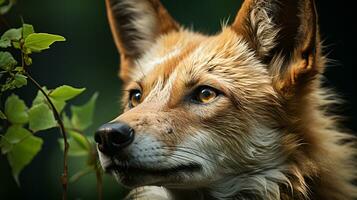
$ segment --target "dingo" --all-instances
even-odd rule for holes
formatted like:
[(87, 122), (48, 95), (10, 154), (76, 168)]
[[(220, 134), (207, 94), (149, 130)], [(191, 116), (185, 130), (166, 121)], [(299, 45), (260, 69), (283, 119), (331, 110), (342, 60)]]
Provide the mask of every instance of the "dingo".
[(215, 35), (206, 35), (181, 27), (171, 16), (158, 0), (106, 0), (109, 22), (121, 60), (120, 76), (124, 82), (125, 94), (123, 99), (124, 113), (98, 130), (95, 136), (97, 142), (102, 167), (117, 178), (123, 185), (135, 189), (129, 194), (128, 199), (246, 199), (281, 200), (300, 199), (340, 200), (351, 199), (357, 196), (356, 187), (351, 184), (357, 171), (352, 161), (356, 151), (353, 137), (339, 130), (335, 116), (328, 113), (327, 107), (336, 100), (329, 91), (320, 86), (326, 60), (322, 53), (315, 5), (313, 0), (245, 0), (233, 23), (222, 27), (222, 31)]

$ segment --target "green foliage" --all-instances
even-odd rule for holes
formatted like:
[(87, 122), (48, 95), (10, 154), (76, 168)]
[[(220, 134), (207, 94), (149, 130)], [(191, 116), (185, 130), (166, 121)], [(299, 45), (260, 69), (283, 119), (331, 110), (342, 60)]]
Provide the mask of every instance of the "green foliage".
[[(32, 25), (28, 24), (24, 24), (19, 28), (15, 28), (7, 30), (0, 38), (0, 47), (5, 48), (14, 47), (12, 48), (21, 50), (22, 66), (17, 66), (18, 63), (11, 54), (10, 52), (4, 51), (0, 51), (0, 64), (1, 74), (6, 74), (7, 76), (5, 83), (1, 85), (1, 93), (6, 91), (25, 86), (27, 84), (27, 80), (25, 74), (24, 74), (26, 66), (32, 65), (32, 59), (29, 55), (33, 52), (39, 52), (43, 50), (48, 49), (54, 42), (59, 41), (65, 41), (65, 38), (61, 36), (45, 33), (35, 33)], [(62, 103), (63, 102), (58, 102), (59, 107)]]
[[(21, 172), (34, 158), (41, 150), (44, 141), (39, 137), (35, 136), (39, 131), (43, 131), (52, 128), (59, 127), (60, 122), (64, 122), (65, 130), (68, 134), (69, 151), (69, 155), (74, 156), (88, 156), (87, 166), (85, 170), (89, 173), (99, 169), (96, 161), (95, 146), (91, 140), (83, 132), (92, 124), (95, 105), (98, 95), (95, 93), (88, 102), (83, 105), (71, 106), (70, 118), (67, 117), (65, 110), (67, 103), (85, 91), (85, 88), (77, 88), (66, 85), (60, 86), (54, 89), (41, 88), (36, 81), (31, 78), (27, 72), (27, 69), (32, 63), (31, 53), (40, 52), (49, 48), (54, 42), (65, 41), (65, 37), (46, 33), (35, 33), (34, 27), (29, 24), (24, 24), (19, 28), (7, 30), (0, 38), (0, 47), (7, 50), (0, 51), (0, 80), (4, 81), (1, 85), (0, 97), (4, 92), (25, 86), (30, 79), (39, 89), (29, 109), (25, 102), (18, 96), (14, 94), (9, 95), (6, 99), (4, 108), (4, 112), (0, 110), (0, 119), (8, 121), (9, 126), (4, 135), (0, 135), (0, 143), (1, 153), (6, 155), (12, 170), (15, 180), (19, 183), (19, 176)], [(12, 52), (18, 51), (22, 62), (18, 62), (12, 54), (6, 49), (12, 48)], [(60, 143), (62, 150), (64, 147), (64, 141), (60, 138)], [(0, 10), (3, 8), (4, 0), (0, 0)], [(77, 172), (75, 179), (79, 178), (79, 174), (85, 174), (82, 172)], [(56, 118), (56, 113), (62, 113), (62, 117)], [(5, 6), (9, 6), (11, 2)]]
[(75, 88), (70, 86), (64, 85), (63, 85), (50, 92), (49, 95), (50, 97), (59, 101), (66, 101), (71, 99), (77, 96), (82, 93), (85, 89), (86, 88)]
[[(89, 149), (86, 148), (80, 143), (83, 142), (87, 144), (86, 140), (85, 136), (81, 135), (81, 134), (74, 131), (69, 131), (69, 132), (72, 137), (68, 140), (70, 148), (69, 151), (69, 155), (72, 156), (78, 157), (79, 156), (89, 156)], [(59, 140), (60, 147), (63, 151), (64, 149), (64, 144), (63, 140)], [(77, 135), (74, 137), (78, 136), (80, 141), (79, 142), (77, 137), (77, 139), (74, 139), (73, 135)]]
[[(42, 138), (37, 136), (39, 132), (52, 128), (59, 128), (62, 134), (63, 138), (59, 139), (61, 148), (65, 150), (64, 155), (64, 170), (61, 179), (62, 185), (64, 186), (63, 199), (66, 199), (67, 190), (66, 187), (68, 178), (67, 163), (67, 149), (70, 156), (87, 156), (86, 167), (73, 175), (70, 181), (76, 181), (81, 177), (89, 173), (95, 172), (99, 184), (101, 184), (101, 169), (99, 168), (94, 141), (89, 138), (85, 133), (86, 129), (92, 124), (95, 105), (98, 95), (95, 93), (88, 102), (82, 105), (68, 106), (69, 101), (73, 99), (85, 91), (85, 88), (77, 88), (65, 85), (52, 89), (47, 89), (47, 87), (41, 87), (39, 83), (30, 76), (28, 70), (33, 64), (32, 55), (48, 49), (56, 42), (64, 41), (66, 40), (63, 36), (46, 33), (36, 33), (34, 27), (29, 24), (22, 24), (22, 26), (17, 28), (12, 28), (4, 32), (0, 37), (0, 98), (5, 100), (5, 105), (0, 105), (0, 108), (4, 107), (4, 111), (0, 110), (1, 127), (0, 140), (0, 145), (1, 153), (6, 156), (11, 167), (14, 178), (18, 184), (21, 172), (35, 157), (41, 150), (44, 142)], [(10, 92), (13, 90), (26, 86), (28, 82), (32, 82), (38, 89), (37, 94), (29, 106), (18, 96)], [(15, 4), (16, 0), (0, 0), (0, 15), (7, 13), (11, 8)], [(67, 116), (66, 107), (70, 107), (67, 111), (70, 111)], [(64, 145), (66, 138), (69, 145)]]
[(0, 69), (7, 71), (11, 71), (17, 64), (17, 62), (9, 52), (2, 52), (1, 50), (0, 55)]
[(79, 147), (87, 152), (89, 152), (91, 149), (91, 144), (87, 138), (83, 135), (78, 132), (74, 131), (69, 131), (69, 133), (71, 137), (79, 146)]
[(11, 151), (13, 146), (19, 143), (29, 136), (33, 134), (32, 133), (18, 125), (13, 125), (9, 127), (6, 133), (2, 139), (0, 144), (2, 153), (5, 154)]
[(29, 54), (32, 52), (40, 52), (43, 50), (49, 49), (51, 44), (52, 45), (54, 42), (61, 41), (65, 41), (65, 38), (61, 36), (57, 35), (50, 34), (44, 33), (30, 33), (26, 38), (24, 43), (24, 47), (26, 50), (27, 54)]
[[(38, 89), (37, 94), (33, 101), (32, 102), (32, 106), (33, 106), (46, 102), (46, 100), (44, 94), (39, 90)], [(49, 89), (48, 91), (47, 87), (43, 86), (45, 87), (40, 88), (47, 94), (49, 93)]]
[[(50, 91), (45, 87), (42, 88), (48, 96), (54, 105), (56, 109), (58, 112), (62, 112), (62, 111), (66, 104), (66, 101), (73, 99), (84, 91), (85, 91), (85, 88), (75, 88), (70, 86), (64, 85)], [(33, 102), (33, 106), (39, 104), (44, 103), (48, 103), (45, 97), (40, 90), (37, 94)]]
[(22, 36), (23, 38), (27, 38), (30, 34), (35, 33), (34, 27), (32, 25), (28, 24), (23, 24), (22, 31)]
[(23, 86), (27, 85), (27, 77), (22, 74), (15, 74), (14, 77), (13, 85), (17, 88), (23, 87)]
[(81, 106), (72, 106), (71, 109), (73, 115), (71, 119), (71, 122), (74, 128), (81, 130), (85, 130), (87, 128), (92, 124), (92, 120), (93, 116), (95, 103), (98, 96), (98, 95), (96, 92), (87, 103)]
[(17, 0), (8, 0), (10, 1), (6, 4), (5, 5), (6, 1), (7, 0), (0, 0), (0, 15), (2, 15), (6, 13), (12, 8), (16, 1)]
[(51, 109), (50, 109), (48, 105), (43, 103), (44, 104), (39, 104), (32, 107), (30, 109), (28, 113), (29, 113), (29, 129), (35, 132), (48, 129), (57, 126), (57, 123)]
[[(39, 90), (38, 93), (34, 100), (30, 109), (28, 109), (24, 101), (14, 94), (8, 97), (5, 103), (5, 112), (2, 118), (7, 118), (10, 123), (15, 125), (10, 127), (4, 137), (1, 138), (0, 145), (3, 154), (8, 154), (8, 159), (10, 164), (13, 168), (13, 173), (16, 181), (21, 171), (33, 158), (41, 149), (42, 142), (40, 143), (38, 138), (31, 134), (34, 133), (58, 126), (58, 125), (50, 106), (45, 97)], [(81, 106), (72, 106), (71, 109), (76, 108), (76, 113), (72, 113), (72, 118), (70, 119), (64, 114), (61, 116), (68, 131), (70, 138), (68, 142), (70, 143), (69, 155), (74, 156), (92, 156), (93, 149), (93, 145), (90, 141), (81, 131), (84, 131), (84, 126), (74, 126), (71, 121), (80, 122), (79, 124), (84, 124), (86, 128), (91, 126), (95, 102), (98, 95), (94, 94), (88, 102)], [(84, 91), (84, 88), (76, 88), (64, 85), (52, 90), (48, 90), (46, 87), (42, 88), (51, 100), (52, 102), (63, 102), (62, 110), (68, 100), (72, 99)], [(26, 149), (30, 151), (26, 154), (21, 154), (24, 156), (17, 158), (20, 152)], [(20, 142), (21, 145), (15, 148), (16, 152), (13, 152), (13, 146)], [(31, 131), (21, 127), (27, 124)], [(79, 119), (79, 116), (87, 115), (85, 119)], [(29, 145), (33, 142), (33, 149), (29, 150)], [(63, 140), (60, 139), (61, 148), (63, 148)], [(24, 136), (29, 137), (29, 139), (24, 140)], [(71, 130), (75, 127), (79, 129)], [(28, 133), (32, 136), (30, 138)]]
[(11, 167), (12, 167), (13, 175), (17, 183), (19, 183), (18, 177), (20, 173), (26, 165), (28, 165), (38, 153), (41, 149), (43, 143), (43, 139), (33, 136), (29, 136), (18, 144), (13, 147), (11, 152), (9, 152), (7, 157)]
[[(44, 95), (41, 91), (38, 91), (36, 96), (34, 100), (33, 101), (32, 106), (33, 106), (40, 104), (44, 104), (42, 103), (48, 104), (47, 100)], [(49, 97), (58, 112), (61, 112), (65, 106), (65, 102), (59, 101), (57, 101)], [(46, 94), (47, 95), (51, 92), (45, 87), (42, 88)]]
[[(24, 128), (16, 126), (11, 126), (8, 130), (5, 136), (5, 139), (10, 142), (11, 146), (11, 150), (7, 153), (7, 157), (12, 168), (14, 178), (19, 184), (18, 177), (23, 168), (31, 162), (33, 158), (37, 155), (41, 148), (44, 141), (40, 137), (33, 136), (31, 132)], [(12, 136), (13, 140), (6, 139)]]
[(24, 124), (28, 122), (29, 118), (28, 112), (27, 111), (28, 109), (24, 101), (20, 99), (17, 95), (13, 94), (9, 97), (8, 97), (5, 103), (5, 114), (8, 120), (13, 124)]
[(18, 29), (13, 28), (8, 30), (2, 35), (0, 39), (1, 43), (0, 42), (2, 48), (11, 47), (11, 42), (13, 41), (17, 42), (21, 39), (22, 35), (22, 28), (16, 28)]
[[(70, 146), (69, 153), (70, 156), (86, 156), (88, 160), (86, 168), (81, 170), (71, 177), (70, 180), (72, 182), (77, 180), (81, 177), (90, 173), (94, 172), (100, 168), (97, 161), (96, 152), (95, 146), (93, 141), (89, 137), (84, 134), (85, 130), (92, 124), (95, 105), (98, 95), (97, 93), (92, 95), (89, 101), (84, 104), (80, 106), (71, 106), (71, 112), (72, 114), (70, 119), (66, 114), (62, 115), (63, 122), (70, 136), (69, 143)], [(59, 140), (59, 142), (61, 149), (64, 149), (64, 144), (62, 140)]]
[(40, 150), (44, 141), (40, 138), (32, 135), (32, 133), (26, 129), (18, 125), (12, 125), (7, 131), (5, 135), (0, 142), (0, 146), (3, 154), (7, 154), (7, 157), (11, 167), (12, 167), (13, 175), (15, 179), (19, 184), (18, 177), (23, 168), (30, 163)]
[(0, 119), (4, 119), (3, 120), (7, 119), (6, 115), (0, 110)]
[(11, 47), (11, 41), (9, 40), (4, 39), (0, 39), (0, 47), (3, 48)]
[(26, 85), (27, 85), (27, 77), (20, 73), (16, 73), (6, 79), (6, 84), (2, 85), (0, 93), (1, 92), (5, 92), (3, 91), (11, 90), (16, 88), (20, 88)]

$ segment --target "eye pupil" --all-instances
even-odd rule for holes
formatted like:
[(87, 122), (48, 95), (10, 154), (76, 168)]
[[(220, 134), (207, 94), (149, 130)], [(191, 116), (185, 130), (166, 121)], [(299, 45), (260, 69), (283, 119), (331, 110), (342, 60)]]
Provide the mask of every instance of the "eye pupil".
[(140, 91), (132, 91), (130, 94), (130, 103), (129, 101), (130, 107), (134, 107), (138, 105), (141, 101), (142, 95)]
[(209, 98), (212, 94), (213, 92), (207, 89), (205, 89), (201, 91), (202, 97), (205, 98)]
[(134, 97), (136, 101), (140, 101), (141, 97), (141, 94), (140, 93), (136, 93), (135, 92)]
[(213, 89), (209, 88), (204, 88), (200, 90), (199, 91), (199, 92), (196, 98), (197, 98), (198, 101), (202, 103), (208, 103), (217, 97), (217, 95), (215, 91)]

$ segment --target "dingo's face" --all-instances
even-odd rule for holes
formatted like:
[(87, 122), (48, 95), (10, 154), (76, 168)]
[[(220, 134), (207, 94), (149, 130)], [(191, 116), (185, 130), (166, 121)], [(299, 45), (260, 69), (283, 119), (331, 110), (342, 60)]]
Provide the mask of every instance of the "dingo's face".
[[(108, 15), (116, 43), (121, 53), (121, 76), (125, 83), (125, 94), (123, 98), (124, 113), (110, 123), (99, 129), (96, 136), (102, 166), (108, 172), (112, 173), (125, 185), (131, 187), (143, 185), (162, 185), (167, 187), (186, 188), (208, 187), (233, 175), (244, 179), (251, 174), (263, 173), (267, 170), (282, 166), (300, 139), (289, 135), (284, 128), (290, 122), (289, 112), (295, 112), (288, 107), (287, 100), (304, 98), (299, 95), (308, 88), (309, 82), (319, 72), (317, 54), (319, 54), (314, 7), (311, 1), (273, 1), (257, 0), (245, 1), (235, 21), (231, 26), (223, 27), (222, 32), (213, 36), (208, 36), (181, 29), (157, 0), (107, 0)], [(281, 20), (288, 17), (294, 19), (292, 23)], [(292, 13), (284, 13), (285, 9), (290, 9)]]
[[(134, 129), (135, 138), (131, 144), (119, 151), (113, 156), (113, 160), (103, 159), (103, 166), (109, 168), (120, 175), (122, 183), (130, 185), (158, 183), (162, 184), (179, 185), (183, 184), (188, 186), (214, 181), (230, 173), (240, 171), (245, 172), (255, 169), (256, 162), (270, 164), (272, 157), (264, 158), (264, 154), (273, 154), (276, 159), (280, 159), (278, 144), (272, 144), (279, 142), (277, 133), (267, 128), (274, 120), (278, 102), (277, 96), (271, 84), (272, 81), (265, 67), (254, 56), (243, 39), (228, 28), (218, 35), (210, 37), (197, 36), (186, 32), (172, 33), (158, 40), (151, 50), (135, 63), (137, 71), (133, 73), (131, 79), (125, 88), (126, 94), (124, 98), (125, 112), (113, 121), (127, 124)], [(229, 168), (233, 163), (236, 168)], [(256, 160), (256, 155), (262, 159)], [(277, 148), (269, 149), (272, 145)]]

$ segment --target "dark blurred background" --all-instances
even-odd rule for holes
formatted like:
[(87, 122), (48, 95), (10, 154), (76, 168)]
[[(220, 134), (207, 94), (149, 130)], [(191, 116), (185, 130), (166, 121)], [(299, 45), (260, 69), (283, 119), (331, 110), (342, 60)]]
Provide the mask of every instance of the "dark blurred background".
[[(43, 85), (53, 88), (63, 84), (87, 88), (87, 92), (72, 102), (80, 105), (96, 91), (100, 94), (97, 104), (94, 124), (88, 133), (92, 134), (99, 125), (116, 117), (121, 111), (119, 104), (121, 83), (117, 76), (118, 57), (107, 22), (104, 4), (104, 0), (18, 0), (18, 3), (10, 13), (4, 16), (12, 27), (20, 26), (22, 17), (26, 23), (34, 24), (36, 32), (46, 32), (66, 36), (67, 42), (55, 44), (51, 49), (33, 57), (34, 64), (31, 68), (32, 75)], [(354, 26), (356, 18), (352, 10), (353, 6), (341, 1), (316, 0), (320, 19), (320, 26), (322, 38), (326, 47), (325, 51), (333, 61), (327, 68), (326, 75), (326, 85), (334, 88), (346, 101), (342, 109), (337, 112), (346, 116), (345, 126), (357, 133), (357, 118), (356, 91), (357, 80), (354, 67), (356, 57), (355, 53), (354, 38), (357, 34)], [(57, 144), (58, 134), (57, 129), (39, 133), (46, 141), (42, 151), (20, 175), (21, 189), (17, 186), (11, 175), (11, 171), (5, 156), (0, 155), (0, 194), (2, 199), (61, 199), (61, 188), (59, 179), (62, 169), (62, 153)], [(228, 19), (233, 20), (237, 11), (241, 4), (241, 0), (195, 0), (163, 0), (164, 4), (177, 21), (186, 26), (205, 33), (214, 33), (220, 30), (221, 22)], [(83, 199), (88, 200), (97, 198), (94, 173), (74, 183), (69, 185), (70, 199)], [(109, 176), (105, 176), (104, 189), (104, 199), (121, 199), (124, 190)], [(29, 86), (16, 92), (30, 104), (35, 95), (35, 87)], [(85, 159), (70, 159), (70, 170), (72, 174), (83, 165)], [(0, 21), (0, 35), (8, 28), (4, 23)]]

